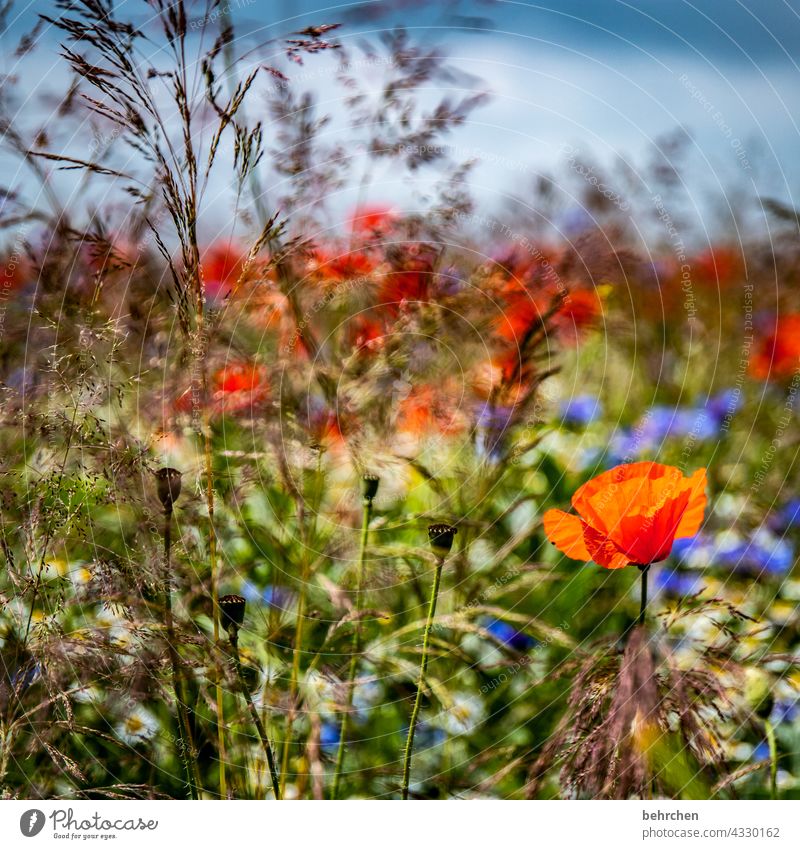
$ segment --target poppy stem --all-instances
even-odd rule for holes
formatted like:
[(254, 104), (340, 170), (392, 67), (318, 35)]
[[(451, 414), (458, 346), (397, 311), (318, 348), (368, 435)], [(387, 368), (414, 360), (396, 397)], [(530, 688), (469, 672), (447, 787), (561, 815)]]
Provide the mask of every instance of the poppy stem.
[(229, 634), (230, 643), (232, 648), (232, 656), (240, 689), (246, 702), (266, 756), (273, 789), (276, 800), (281, 800), (282, 796), (275, 760), (270, 742), (260, 716), (253, 702), (242, 668), (238, 644), (238, 633), (236, 629), (230, 629)]
[(179, 736), (178, 744), (180, 757), (186, 770), (190, 795), (193, 800), (199, 799), (201, 784), (189, 719), (186, 694), (177, 646), (172, 607), (171, 586), (171, 526), (172, 510), (168, 508), (165, 512), (164, 533), (164, 556), (165, 560), (164, 593), (164, 614), (166, 635), (171, 666), (172, 681), (176, 699), (176, 708)]
[[(217, 543), (215, 529), (215, 501), (213, 481), (213, 465), (209, 422), (204, 428), (204, 452), (206, 479), (206, 501), (208, 517), (208, 545), (212, 602), (213, 635), (215, 647), (219, 645), (219, 587), (217, 559)], [(215, 698), (217, 717), (217, 730), (219, 761), (219, 779), (220, 797), (224, 799), (228, 798), (226, 771), (226, 763), (227, 757), (225, 735), (224, 702), (222, 689), (218, 679), (215, 686)], [(208, 399), (208, 391), (205, 359), (202, 359), (202, 375), (203, 397)]]
[(440, 556), (437, 560), (423, 640), (421, 661), (414, 705), (410, 721), (404, 755), (404, 760), (402, 786), (402, 800), (408, 800), (409, 790), (411, 761), (415, 731), (421, 704), (421, 699), (428, 662), (430, 635), (435, 614), (442, 572), (445, 558)]
[(645, 614), (647, 602), (647, 582), (648, 578), (649, 564), (638, 566), (641, 573), (641, 590), (640, 611), (638, 621), (638, 625), (643, 625), (645, 621)]
[(349, 728), (349, 721), (354, 699), (355, 680), (359, 656), (361, 649), (361, 630), (360, 607), (363, 584), (367, 544), (372, 511), (372, 498), (364, 498), (358, 570), (355, 597), (355, 609), (357, 617), (355, 622), (347, 683), (346, 705), (342, 716), (331, 798), (337, 800), (339, 791), (345, 751), (345, 743)]
[(290, 749), (292, 742), (293, 728), (297, 704), (299, 681), (301, 652), (303, 640), (303, 629), (305, 616), (307, 568), (304, 561), (300, 577), (301, 584), (298, 597), (293, 648), (293, 657), (290, 677), (289, 692), (289, 705), (286, 715), (284, 738), (281, 756), (281, 791), (285, 791), (289, 764)]
[(770, 784), (771, 796), (774, 800), (778, 798), (777, 785), (777, 748), (775, 735), (773, 727), (769, 719), (764, 719), (764, 726), (770, 754)]

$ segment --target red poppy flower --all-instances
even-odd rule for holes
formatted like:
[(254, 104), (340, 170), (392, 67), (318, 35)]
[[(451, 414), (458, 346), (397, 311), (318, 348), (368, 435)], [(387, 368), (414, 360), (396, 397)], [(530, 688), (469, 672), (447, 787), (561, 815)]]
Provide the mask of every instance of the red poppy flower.
[[(211, 410), (214, 415), (244, 411), (265, 400), (268, 394), (268, 381), (265, 366), (249, 363), (233, 363), (225, 366), (214, 373), (211, 380)], [(191, 411), (195, 400), (191, 387), (175, 400), (175, 411), (187, 413)]]
[(578, 515), (555, 509), (544, 514), (544, 527), (547, 538), (571, 559), (593, 561), (606, 568), (619, 568), (632, 564), (645, 565), (665, 559), (670, 554), (674, 540), (694, 536), (702, 523), (706, 501), (706, 469), (700, 469), (687, 479), (678, 468), (651, 462), (641, 462), (619, 466), (602, 474), (580, 487), (572, 496), (572, 504)]
[(227, 365), (215, 373), (213, 377), (213, 407), (215, 413), (234, 412), (249, 409), (255, 404), (266, 398), (268, 389), (266, 370), (264, 366), (250, 363), (236, 363)]
[(424, 435), (434, 432), (453, 435), (463, 430), (463, 417), (459, 412), (456, 402), (457, 397), (450, 393), (446, 387), (436, 387), (429, 385), (424, 385), (408, 390), (408, 394), (398, 401), (397, 430), (402, 433), (417, 435)]
[(498, 336), (503, 340), (519, 343), (534, 325), (541, 323), (542, 317), (548, 308), (546, 304), (542, 304), (521, 286), (515, 291), (507, 295), (505, 299), (505, 307), (502, 313), (495, 321), (495, 328)]
[(4, 295), (21, 287), (31, 279), (31, 270), (27, 258), (22, 256), (17, 251), (0, 260), (0, 265), (2, 268), (0, 271), (0, 294)]
[(584, 331), (593, 326), (602, 313), (602, 304), (598, 295), (592, 290), (573, 288), (564, 297), (556, 286), (548, 285), (535, 289), (527, 287), (518, 281), (509, 281), (502, 295), (505, 306), (502, 313), (495, 322), (496, 332), (501, 339), (518, 343), (526, 337), (528, 333), (540, 324), (557, 299), (562, 298), (557, 310), (551, 321), (551, 325), (558, 333), (562, 341), (575, 343)]
[(430, 289), (435, 276), (434, 265), (436, 258), (435, 250), (429, 245), (421, 243), (414, 243), (405, 246), (400, 254), (393, 257), (391, 261), (391, 270), (383, 273), (378, 299), (379, 304), (392, 315), (396, 315), (407, 308), (410, 303), (430, 301)]
[(723, 288), (735, 281), (743, 271), (741, 253), (733, 249), (723, 246), (718, 246), (714, 248), (709, 248), (691, 259), (690, 263), (698, 282)]
[(789, 314), (776, 320), (772, 332), (766, 335), (757, 342), (750, 368), (751, 374), (756, 378), (765, 380), (770, 379), (779, 380), (793, 377), (800, 366), (800, 314)]
[(589, 328), (594, 324), (601, 314), (602, 310), (600, 298), (595, 292), (583, 289), (576, 289), (571, 291), (565, 296), (556, 316), (556, 322), (560, 329), (571, 338), (577, 339), (582, 330)]
[(212, 245), (204, 254), (202, 260), (202, 267), (203, 279), (207, 296), (212, 299), (222, 298), (235, 289), (240, 282), (244, 267), (243, 252), (233, 243)]
[(358, 251), (344, 253), (330, 260), (326, 266), (322, 269), (323, 273), (328, 275), (337, 281), (348, 280), (354, 278), (365, 277), (371, 274), (375, 267), (375, 263), (366, 253)]
[(352, 250), (342, 246), (330, 245), (324, 247), (316, 246), (309, 254), (305, 267), (305, 272), (313, 280), (324, 284), (331, 283), (337, 283), (355, 278), (367, 278), (376, 268), (376, 260), (364, 250)]
[(396, 314), (405, 302), (427, 301), (429, 297), (429, 286), (432, 275), (432, 268), (424, 262), (409, 262), (403, 270), (392, 271), (386, 274), (379, 295), (379, 302), (388, 309), (391, 314)]
[(393, 225), (396, 218), (396, 213), (391, 207), (380, 205), (365, 205), (357, 208), (353, 213), (350, 220), (352, 231), (359, 234), (379, 234), (385, 232)]
[(345, 437), (337, 414), (323, 405), (311, 404), (307, 422), (307, 429), (312, 443), (324, 450), (336, 450), (345, 447)]
[(384, 342), (387, 333), (382, 323), (368, 318), (359, 318), (351, 325), (349, 334), (352, 346), (360, 353), (374, 352), (380, 349)]

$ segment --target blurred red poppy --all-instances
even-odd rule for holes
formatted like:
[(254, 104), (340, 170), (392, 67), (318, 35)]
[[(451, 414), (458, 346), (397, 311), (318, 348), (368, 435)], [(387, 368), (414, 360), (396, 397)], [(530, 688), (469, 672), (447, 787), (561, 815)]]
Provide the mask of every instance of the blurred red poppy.
[[(252, 409), (267, 398), (269, 389), (266, 366), (250, 363), (233, 363), (225, 366), (214, 373), (211, 379), (211, 396), (210, 409), (213, 416), (225, 413), (234, 413)], [(175, 402), (176, 411), (186, 413), (191, 412), (195, 400), (194, 391), (190, 386)]]
[(537, 299), (520, 286), (517, 290), (506, 295), (504, 308), (502, 314), (495, 320), (495, 329), (500, 339), (520, 343), (533, 326), (540, 323), (546, 308), (543, 310)]
[(395, 314), (407, 303), (429, 300), (431, 283), (433, 276), (433, 266), (431, 257), (413, 245), (408, 253), (384, 276), (379, 295), (379, 302), (388, 309), (390, 313)]
[(594, 291), (583, 289), (574, 289), (564, 297), (555, 317), (555, 326), (559, 330), (562, 341), (575, 343), (580, 339), (584, 332), (593, 326), (602, 314), (602, 304), (600, 298)]
[(383, 324), (378, 321), (367, 318), (360, 318), (353, 323), (350, 329), (351, 344), (358, 352), (370, 352), (378, 350), (382, 346), (386, 333)]
[(560, 297), (555, 314), (551, 320), (551, 325), (563, 341), (573, 342), (580, 338), (583, 332), (593, 326), (602, 313), (602, 305), (599, 297), (594, 291), (576, 288), (562, 295), (556, 287), (550, 286), (534, 291), (520, 285), (509, 284), (503, 297), (505, 308), (495, 323), (497, 333), (502, 339), (519, 344), (529, 333), (540, 325), (544, 317)]
[(376, 259), (365, 251), (333, 246), (323, 248), (318, 246), (310, 254), (306, 267), (306, 271), (313, 280), (324, 283), (335, 283), (356, 278), (366, 277), (372, 273), (376, 266)]
[(398, 401), (397, 431), (417, 435), (424, 435), (431, 432), (438, 432), (446, 434), (454, 434), (463, 430), (464, 422), (452, 398), (444, 388), (427, 385), (423, 385), (408, 390), (408, 394)]
[(212, 402), (213, 412), (217, 414), (225, 412), (231, 413), (250, 409), (265, 399), (268, 393), (268, 384), (266, 367), (251, 363), (233, 363), (225, 366), (214, 374), (212, 382), (213, 389)]
[(736, 281), (743, 270), (742, 254), (731, 248), (723, 246), (717, 246), (712, 248), (710, 247), (691, 259), (689, 263), (694, 272), (694, 277), (698, 282), (723, 288)]
[(350, 221), (352, 232), (359, 234), (378, 234), (383, 233), (390, 229), (396, 221), (397, 213), (390, 206), (377, 205), (364, 205), (356, 208), (351, 217)]
[(375, 269), (375, 261), (364, 252), (354, 251), (345, 253), (331, 260), (325, 269), (329, 275), (338, 281), (367, 276)]
[(753, 377), (764, 380), (785, 380), (793, 377), (800, 367), (800, 314), (789, 314), (775, 319), (771, 330), (762, 336), (756, 343), (750, 366), (750, 372)]
[(233, 242), (227, 243), (217, 243), (209, 247), (202, 256), (201, 263), (206, 295), (213, 300), (223, 298), (234, 291), (240, 283), (244, 268), (244, 252)]
[(10, 291), (14, 291), (20, 288), (25, 284), (30, 281), (32, 274), (29, 260), (17, 252), (6, 255), (0, 262), (0, 295), (5, 295)]
[(307, 427), (312, 444), (324, 450), (337, 450), (344, 447), (345, 443), (344, 434), (337, 414), (325, 405), (312, 403), (307, 422)]

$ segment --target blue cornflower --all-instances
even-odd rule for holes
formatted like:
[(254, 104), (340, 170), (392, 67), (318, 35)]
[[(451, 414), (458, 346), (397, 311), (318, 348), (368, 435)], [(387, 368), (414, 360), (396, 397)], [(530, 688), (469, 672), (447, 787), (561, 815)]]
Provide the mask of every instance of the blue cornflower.
[(626, 428), (620, 428), (610, 438), (608, 451), (605, 456), (603, 464), (612, 467), (628, 461), (643, 452), (638, 435), (630, 429)]
[(715, 555), (715, 543), (713, 538), (706, 533), (701, 531), (693, 537), (677, 539), (673, 542), (672, 557), (679, 563), (691, 568), (703, 568), (711, 564)]
[(717, 553), (716, 560), (734, 570), (757, 575), (764, 573), (772, 575), (785, 575), (791, 568), (794, 561), (794, 550), (792, 545), (786, 540), (776, 536), (764, 528), (759, 528), (748, 541), (721, 546)]
[(691, 406), (675, 407), (664, 405), (654, 405), (645, 413), (633, 428), (623, 428), (611, 438), (611, 455), (616, 460), (623, 460), (657, 451), (665, 441), (672, 438), (691, 439), (698, 442), (706, 441), (719, 437), (722, 428), (741, 404), (739, 390), (725, 390), (708, 399), (705, 403)]
[(478, 455), (494, 461), (502, 459), (504, 439), (512, 423), (515, 410), (513, 406), (497, 405), (486, 403), (478, 407), (476, 419), (476, 447)]
[(273, 585), (268, 585), (262, 590), (250, 581), (245, 581), (242, 586), (241, 593), (248, 601), (255, 603), (262, 603), (277, 610), (286, 610), (292, 602), (293, 596), (290, 590), (285, 587)]
[(655, 576), (655, 589), (668, 596), (674, 597), (689, 596), (697, 594), (703, 588), (704, 584), (700, 576), (665, 567), (658, 570)]
[(643, 419), (641, 430), (644, 436), (653, 446), (657, 446), (667, 438), (684, 438), (690, 436), (699, 441), (703, 441), (711, 438), (718, 433), (718, 422), (702, 407), (683, 407), (654, 406), (650, 411), (648, 416)]
[(780, 534), (792, 528), (800, 526), (800, 498), (792, 498), (781, 508), (773, 513), (767, 520), (769, 525), (772, 530)]
[(742, 404), (741, 391), (737, 388), (724, 390), (711, 397), (705, 405), (705, 409), (708, 413), (716, 422), (719, 427), (731, 419), (734, 414), (741, 408)]
[(586, 426), (601, 416), (604, 408), (598, 398), (589, 394), (585, 394), (572, 397), (562, 402), (560, 406), (560, 413), (563, 423), (578, 426)]
[(481, 623), (483, 628), (497, 640), (505, 645), (517, 651), (522, 652), (532, 647), (537, 642), (523, 631), (518, 631), (515, 627), (500, 619), (486, 619)]
[(332, 722), (323, 722), (320, 731), (320, 746), (324, 752), (329, 753), (336, 751), (340, 740), (341, 733), (340, 724)]
[(770, 719), (773, 724), (792, 723), (800, 714), (800, 696), (793, 699), (778, 699), (774, 704)]

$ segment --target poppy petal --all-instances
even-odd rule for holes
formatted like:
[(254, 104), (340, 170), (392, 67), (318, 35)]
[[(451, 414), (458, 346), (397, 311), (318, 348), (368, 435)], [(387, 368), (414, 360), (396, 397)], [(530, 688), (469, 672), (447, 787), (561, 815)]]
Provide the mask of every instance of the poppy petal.
[(584, 531), (584, 541), (593, 561), (604, 568), (613, 569), (622, 568), (633, 562), (629, 556), (618, 548), (614, 541), (586, 524)]
[(665, 483), (675, 486), (682, 476), (677, 468), (648, 461), (620, 465), (594, 478), (583, 485), (573, 494), (572, 503), (576, 511), (593, 527), (612, 535), (624, 517), (632, 512), (638, 512), (637, 505), (650, 503), (653, 499), (653, 488), (659, 488)]
[(671, 551), (677, 529), (689, 500), (689, 491), (683, 486), (676, 493), (674, 484), (670, 481), (652, 488), (650, 509), (624, 516), (610, 535), (617, 546), (627, 554), (632, 562), (643, 564), (655, 562), (665, 559)]
[(551, 509), (545, 513), (543, 519), (544, 529), (548, 539), (561, 551), (569, 557), (576, 560), (589, 561), (593, 559), (584, 541), (584, 531), (587, 526), (579, 517), (557, 509)]

